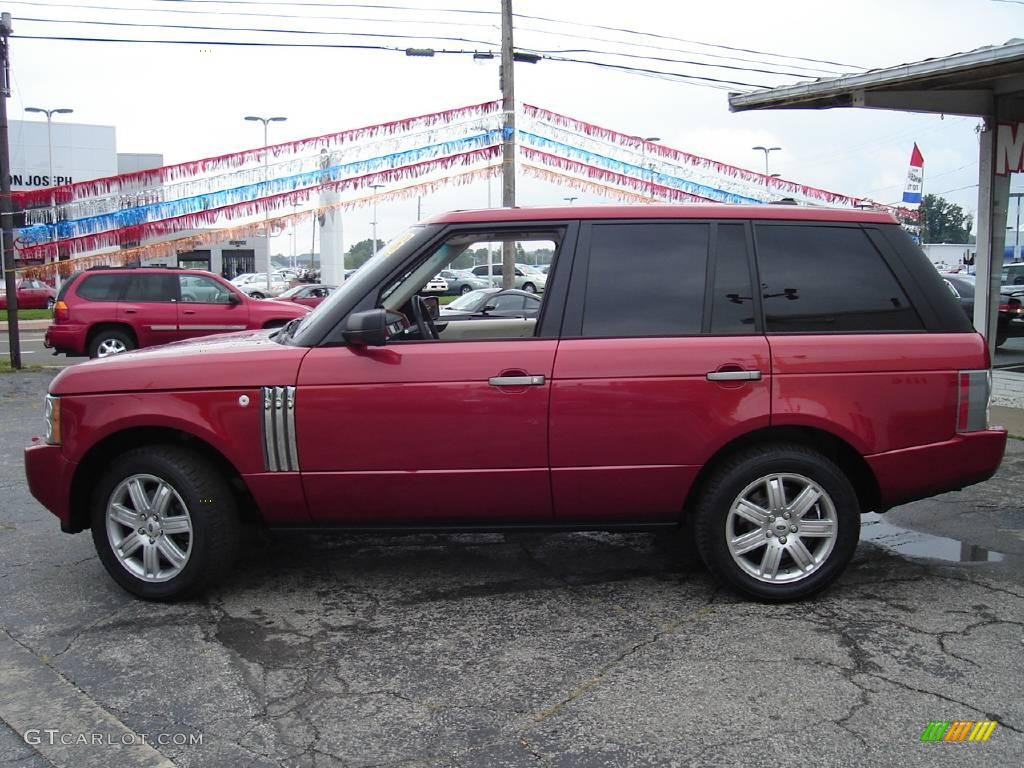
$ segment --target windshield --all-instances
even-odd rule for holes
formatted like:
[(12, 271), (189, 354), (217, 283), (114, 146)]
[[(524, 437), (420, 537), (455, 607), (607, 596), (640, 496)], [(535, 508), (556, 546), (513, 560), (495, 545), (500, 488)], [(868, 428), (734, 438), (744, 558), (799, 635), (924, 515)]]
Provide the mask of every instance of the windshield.
[(280, 294), (279, 298), (285, 298), (295, 296), (308, 287), (308, 285), (299, 285), (285, 291), (281, 294)]
[(469, 292), (448, 304), (447, 309), (457, 310), (470, 312), (475, 311), (482, 305), (488, 295), (497, 292), (494, 290), (480, 289)]
[(387, 243), (380, 251), (361, 265), (312, 312), (304, 317), (292, 331), (289, 337), (294, 338), (300, 337), (304, 330), (310, 328), (315, 318), (331, 313), (334, 307), (348, 300), (350, 296), (356, 295), (361, 296), (371, 287), (371, 282), (375, 279), (377, 266), (388, 261), (395, 252), (416, 235), (425, 229), (423, 225), (413, 225)]

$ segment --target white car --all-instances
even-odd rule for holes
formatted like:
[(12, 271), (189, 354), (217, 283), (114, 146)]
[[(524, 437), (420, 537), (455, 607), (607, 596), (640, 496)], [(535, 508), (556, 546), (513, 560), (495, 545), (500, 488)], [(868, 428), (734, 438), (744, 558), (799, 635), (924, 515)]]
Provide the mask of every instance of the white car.
[(273, 275), (269, 288), (267, 282), (265, 275), (258, 275), (254, 279), (236, 286), (243, 292), (253, 298), (260, 299), (277, 296), (289, 289), (290, 285), (288, 281), (280, 279)]
[(421, 293), (430, 294), (445, 294), (448, 290), (448, 284), (446, 280), (438, 275), (431, 279), (421, 291)]

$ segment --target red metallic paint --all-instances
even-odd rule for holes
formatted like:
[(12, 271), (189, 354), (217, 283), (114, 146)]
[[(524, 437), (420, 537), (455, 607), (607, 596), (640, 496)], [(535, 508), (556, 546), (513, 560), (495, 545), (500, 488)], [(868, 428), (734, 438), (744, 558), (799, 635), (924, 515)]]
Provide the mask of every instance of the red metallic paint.
[[(678, 517), (696, 471), (722, 446), (745, 433), (770, 425), (770, 369), (768, 344), (763, 336), (701, 337), (563, 340), (558, 347), (552, 387), (550, 425), (552, 480), (555, 514), (560, 519), (614, 518), (640, 520)], [(706, 374), (722, 369), (761, 371), (763, 380), (743, 382), (708, 382)]]
[(62, 452), (61, 446), (50, 445), (39, 442), (26, 448), (24, 453), (26, 477), (32, 495), (46, 508), (59, 518), (65, 527), (70, 521), (71, 485), (77, 465), (66, 459)]
[(843, 439), (864, 456), (912, 446), (939, 443), (952, 437), (956, 428), (957, 370), (988, 368), (986, 343), (979, 334), (936, 334), (817, 335), (769, 336), (773, 366), (772, 426), (796, 425), (822, 429)]
[(489, 386), (489, 377), (517, 374), (551, 376), (556, 344), (555, 340), (527, 340), (446, 343), (416, 342), (395, 344), (382, 348), (314, 348), (304, 360), (299, 375), (296, 429), (307, 497), (313, 519), (329, 522), (397, 522), (410, 517), (424, 522), (457, 520), (483, 522), (513, 519), (545, 520), (551, 516), (546, 427), (550, 385), (510, 388)]
[(881, 490), (883, 506), (888, 507), (909, 501), (968, 486), (989, 479), (998, 468), (1004, 453), (1007, 436), (1006, 429), (995, 429), (959, 435), (945, 442), (918, 446), (865, 457), (875, 476)]

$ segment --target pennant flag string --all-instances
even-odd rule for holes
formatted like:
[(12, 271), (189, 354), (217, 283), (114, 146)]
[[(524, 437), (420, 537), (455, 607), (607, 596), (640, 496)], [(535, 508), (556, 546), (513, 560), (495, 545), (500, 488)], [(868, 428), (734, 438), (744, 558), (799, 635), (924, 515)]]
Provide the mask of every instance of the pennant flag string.
[(638, 203), (651, 203), (649, 195), (613, 187), (593, 181), (559, 173), (550, 169), (524, 162), (521, 166), (526, 174), (550, 183), (604, 196), (627, 202)]
[(520, 137), (530, 144), (546, 150), (551, 154), (578, 160), (588, 165), (606, 168), (624, 176), (636, 175), (638, 181), (645, 183), (656, 180), (662, 185), (676, 187), (698, 198), (733, 203), (757, 203), (757, 199), (731, 193), (715, 188), (695, 183), (685, 179), (658, 172), (654, 172), (642, 166), (621, 161), (558, 142), (524, 131), (519, 131)]
[(218, 170), (231, 169), (258, 162), (270, 155), (274, 157), (331, 147), (384, 135), (406, 132), (473, 116), (481, 117), (500, 111), (500, 101), (496, 100), (482, 103), (294, 141), (281, 143), (173, 165), (54, 187), (12, 193), (12, 199), (16, 205), (26, 208), (62, 204), (88, 197), (138, 190)]
[(27, 225), (51, 223), (55, 221), (79, 219), (169, 200), (177, 200), (227, 188), (235, 188), (274, 177), (295, 175), (304, 171), (322, 168), (326, 158), (330, 166), (340, 165), (343, 159), (367, 159), (379, 155), (394, 154), (412, 141), (419, 140), (426, 144), (442, 143), (456, 137), (468, 129), (477, 132), (499, 130), (494, 116), (449, 123), (399, 137), (393, 137), (360, 144), (352, 144), (344, 148), (272, 163), (265, 168), (261, 165), (193, 179), (125, 194), (118, 194), (84, 199), (62, 205), (28, 209), (24, 212)]
[(645, 142), (642, 138), (618, 132), (533, 105), (522, 104), (522, 112), (528, 118), (575, 132), (582, 135), (639, 151), (641, 146), (647, 157), (656, 157), (704, 168), (717, 174), (741, 180), (759, 188), (770, 189), (779, 195), (799, 196), (815, 202), (850, 207), (859, 207), (867, 205), (887, 211), (898, 216), (913, 215), (912, 211), (896, 206), (885, 206), (866, 199), (853, 197), (762, 174), (650, 142)]
[(21, 248), (49, 241), (68, 239), (113, 229), (136, 226), (149, 222), (178, 217), (212, 208), (219, 209), (233, 203), (254, 202), (286, 192), (291, 192), (307, 187), (321, 187), (346, 177), (361, 176), (384, 167), (395, 168), (429, 157), (434, 157), (494, 144), (499, 138), (499, 132), (494, 131), (443, 143), (347, 164), (259, 182), (245, 186), (173, 201), (161, 202), (125, 209), (112, 213), (75, 220), (58, 222), (53, 225), (39, 225), (18, 229), (14, 235)]
[[(245, 239), (263, 234), (266, 223), (259, 221), (227, 228), (202, 232), (175, 239), (20, 268), (17, 274), (29, 277), (46, 278), (58, 273), (64, 278), (75, 271), (98, 265), (137, 263), (147, 260), (175, 257), (179, 254), (232, 239)], [(437, 179), (397, 188), (389, 191), (338, 202), (274, 218), (267, 222), (273, 232), (280, 232), (288, 227), (303, 223), (312, 215), (321, 215), (333, 211), (348, 210), (369, 205), (374, 201), (393, 201), (429, 195), (444, 187), (465, 185), (487, 178), (500, 176), (501, 164), (493, 164), (485, 167), (474, 169)]]
[(661, 196), (663, 199), (681, 202), (716, 202), (716, 201), (693, 194), (682, 189), (668, 187), (639, 178), (548, 153), (526, 146), (520, 146), (520, 151), (525, 159), (534, 161), (548, 166), (575, 173), (589, 178), (616, 184), (638, 191)]
[(189, 213), (175, 217), (123, 227), (118, 229), (83, 235), (65, 240), (24, 246), (20, 250), (20, 257), (24, 259), (57, 258), (58, 248), (72, 254), (118, 246), (127, 242), (138, 242), (148, 238), (163, 236), (186, 230), (215, 225), (218, 220), (250, 217), (268, 211), (305, 204), (318, 189), (330, 189), (335, 191), (364, 189), (374, 184), (388, 185), (400, 181), (414, 178), (439, 170), (466, 166), (492, 159), (500, 155), (500, 145), (493, 145), (461, 153), (385, 170), (362, 176), (327, 183), (315, 188), (308, 187), (262, 198)]

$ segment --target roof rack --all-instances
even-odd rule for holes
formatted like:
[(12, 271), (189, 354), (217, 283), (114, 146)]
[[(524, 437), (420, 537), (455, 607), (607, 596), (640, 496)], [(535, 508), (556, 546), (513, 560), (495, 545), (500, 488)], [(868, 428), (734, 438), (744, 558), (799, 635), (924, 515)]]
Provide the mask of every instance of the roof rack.
[(117, 270), (148, 269), (156, 269), (179, 270), (184, 269), (178, 265), (170, 266), (155, 266), (136, 264), (127, 264), (122, 266), (99, 265), (86, 268), (86, 271)]

